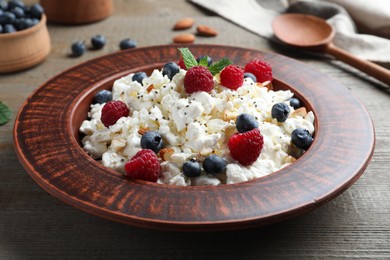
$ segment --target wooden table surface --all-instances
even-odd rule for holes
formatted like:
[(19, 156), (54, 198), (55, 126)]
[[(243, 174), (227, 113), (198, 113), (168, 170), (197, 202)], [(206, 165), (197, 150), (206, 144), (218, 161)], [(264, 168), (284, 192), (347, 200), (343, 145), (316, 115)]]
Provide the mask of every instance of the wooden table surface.
[[(115, 0), (115, 13), (107, 19), (93, 24), (78, 26), (48, 25), (52, 41), (52, 51), (45, 62), (27, 71), (0, 76), (0, 100), (12, 109), (12, 120), (0, 128), (0, 259), (50, 258), (118, 258), (199, 259), (210, 258), (225, 259), (234, 258), (251, 259), (263, 257), (268, 258), (349, 258), (356, 257), (380, 259), (390, 259), (390, 124), (388, 118), (390, 114), (390, 89), (372, 80), (361, 73), (341, 63), (282, 48), (225, 20), (182, 0), (169, 1), (147, 0)], [(221, 44), (244, 47), (279, 53), (296, 59), (321, 72), (339, 80), (359, 99), (369, 112), (375, 125), (377, 142), (372, 162), (358, 181), (345, 192), (325, 205), (305, 215), (274, 225), (247, 230), (223, 232), (189, 233), (150, 230), (128, 226), (96, 217), (78, 210), (49, 195), (32, 180), (19, 162), (14, 151), (12, 133), (14, 119), (23, 102), (37, 87), (56, 74), (83, 61), (116, 51), (120, 40), (129, 37), (137, 40), (139, 47), (171, 43), (171, 38), (178, 33), (170, 30), (176, 20), (187, 16), (195, 18), (197, 24), (205, 24), (216, 28), (220, 33), (216, 38), (196, 38), (197, 43)], [(81, 58), (68, 58), (71, 42), (78, 40), (88, 41), (94, 34), (104, 34), (109, 42), (103, 50), (89, 51)]]

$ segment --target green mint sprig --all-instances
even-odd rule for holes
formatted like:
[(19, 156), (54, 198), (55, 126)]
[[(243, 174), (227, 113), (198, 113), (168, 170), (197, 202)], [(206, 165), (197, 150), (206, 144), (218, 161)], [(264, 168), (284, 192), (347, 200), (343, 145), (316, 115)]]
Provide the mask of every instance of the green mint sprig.
[(209, 66), (208, 65), (207, 56), (203, 57), (198, 63), (195, 58), (191, 52), (188, 48), (179, 48), (179, 52), (180, 51), (183, 58), (184, 63), (187, 69), (191, 68), (192, 67), (200, 65), (208, 68), (212, 75), (215, 75), (219, 73), (227, 66), (233, 63), (233, 62), (226, 58), (223, 58), (215, 63)]
[(11, 116), (11, 112), (9, 108), (4, 104), (0, 101), (0, 125), (2, 125), (6, 123), (10, 120)]

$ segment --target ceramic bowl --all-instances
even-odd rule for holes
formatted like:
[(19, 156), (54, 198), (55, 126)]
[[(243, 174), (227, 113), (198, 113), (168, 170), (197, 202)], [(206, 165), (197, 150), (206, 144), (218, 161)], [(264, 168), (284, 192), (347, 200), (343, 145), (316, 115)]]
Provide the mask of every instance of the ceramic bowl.
[(34, 92), (23, 105), (15, 121), (14, 136), (16, 152), (21, 162), (33, 179), (49, 193), (71, 205), (95, 215), (119, 222), (142, 227), (171, 230), (200, 231), (239, 229), (269, 224), (305, 213), (334, 198), (355, 182), (364, 171), (373, 155), (375, 136), (372, 122), (366, 110), (356, 98), (339, 82), (313, 70), (301, 63), (280, 55), (230, 46), (208, 45), (188, 45), (195, 56), (208, 54), (215, 60), (228, 57), (241, 67), (254, 59), (263, 59), (273, 66), (273, 89), (290, 89), (316, 117), (316, 127), (315, 140), (305, 154), (292, 164), (267, 176), (242, 183), (214, 186), (195, 186), (181, 187), (128, 179), (92, 159), (82, 148), (78, 129), (87, 114), (95, 93), (102, 89), (110, 89), (115, 80), (128, 74), (143, 71), (149, 73), (154, 69), (160, 69), (166, 62), (180, 60), (176, 44), (141, 48), (113, 53), (81, 64), (62, 72), (45, 83)]
[(95, 22), (103, 19), (107, 17), (112, 14), (113, 8), (113, 0), (40, 0), (40, 2), (43, 7), (48, 18), (48, 21), (66, 24), (82, 24)]
[(0, 34), (0, 48), (1, 52), (0, 59), (0, 73), (8, 73), (23, 70), (34, 66), (42, 62), (47, 57), (50, 52), (51, 46), (50, 38), (46, 24), (46, 16), (43, 15), (39, 23), (33, 27), (13, 33)]

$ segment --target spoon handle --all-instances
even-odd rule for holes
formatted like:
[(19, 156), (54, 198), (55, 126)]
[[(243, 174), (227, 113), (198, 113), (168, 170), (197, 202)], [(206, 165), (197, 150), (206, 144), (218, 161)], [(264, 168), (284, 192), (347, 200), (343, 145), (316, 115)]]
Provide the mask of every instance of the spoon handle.
[(381, 81), (385, 83), (390, 86), (390, 70), (387, 69), (369, 61), (363, 60), (339, 48), (332, 43), (327, 44), (325, 52), (350, 65)]

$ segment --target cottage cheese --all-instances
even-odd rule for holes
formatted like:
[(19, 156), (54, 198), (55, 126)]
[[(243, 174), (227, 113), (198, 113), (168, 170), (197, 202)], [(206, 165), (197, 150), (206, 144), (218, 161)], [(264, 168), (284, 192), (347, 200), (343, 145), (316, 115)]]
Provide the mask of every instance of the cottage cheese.
[[(219, 85), (217, 76), (215, 79), (215, 88), (209, 93), (199, 91), (188, 96), (185, 92), (183, 82), (186, 71), (182, 69), (171, 81), (158, 70), (154, 70), (150, 77), (144, 79), (142, 84), (132, 80), (133, 73), (115, 81), (112, 91), (114, 99), (124, 101), (130, 108), (130, 116), (121, 118), (113, 125), (108, 128), (104, 126), (100, 120), (101, 110), (104, 104), (92, 104), (88, 117), (82, 124), (79, 131), (85, 135), (82, 140), (84, 150), (92, 157), (100, 161), (105, 166), (123, 173), (125, 163), (141, 149), (140, 143), (141, 137), (139, 130), (146, 128), (152, 131), (159, 131), (164, 141), (164, 148), (172, 148), (174, 152), (166, 161), (161, 160), (162, 173), (157, 183), (182, 186), (195, 185), (214, 185), (238, 183), (261, 177), (283, 168), (295, 160), (291, 155), (291, 134), (293, 130), (299, 127), (307, 129), (312, 135), (314, 131), (314, 115), (311, 111), (307, 113), (299, 113), (291, 107), (289, 118), (281, 124), (271, 117), (271, 109), (274, 104), (280, 102), (285, 102), (294, 95), (291, 91), (273, 91), (247, 78), (241, 87), (234, 91)], [(259, 127), (264, 139), (264, 145), (261, 153), (256, 162), (249, 166), (242, 166), (231, 158), (227, 144), (230, 136), (237, 131), (235, 125), (235, 118), (242, 113), (252, 114), (259, 121)], [(215, 176), (210, 176), (203, 173), (200, 177), (190, 178), (184, 176), (181, 169), (184, 162), (192, 158), (201, 159), (213, 153), (225, 158), (227, 162), (226, 173)]]

